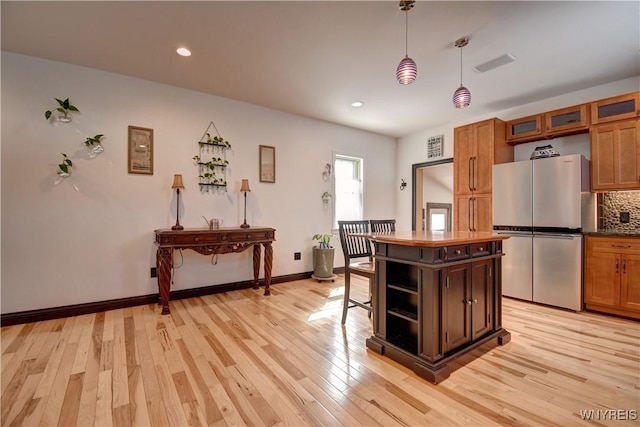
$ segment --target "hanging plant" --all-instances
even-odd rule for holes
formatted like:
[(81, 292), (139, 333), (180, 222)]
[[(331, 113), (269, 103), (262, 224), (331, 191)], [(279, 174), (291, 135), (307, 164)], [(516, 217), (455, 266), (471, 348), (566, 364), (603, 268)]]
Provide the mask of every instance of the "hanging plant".
[(58, 120), (64, 123), (69, 123), (72, 119), (68, 112), (72, 111), (75, 112), (79, 112), (78, 108), (71, 104), (68, 97), (64, 100), (59, 99), (57, 98), (53, 98), (58, 102), (59, 106), (54, 110), (49, 110), (45, 111), (45, 117), (48, 121), (53, 113), (53, 111), (57, 111), (63, 114), (58, 116)]
[(90, 150), (94, 156), (94, 157), (99, 154), (104, 150), (102, 146), (101, 145), (101, 138), (105, 135), (101, 134), (98, 134), (93, 137), (87, 137), (84, 143), (86, 147), (90, 149)]
[(62, 177), (66, 177), (70, 176), (70, 169), (73, 165), (72, 161), (67, 156), (65, 153), (61, 153), (63, 157), (62, 161), (58, 166), (59, 170), (58, 168), (57, 174)]
[(209, 133), (205, 133), (207, 140), (206, 142), (212, 144), (222, 146), (229, 148), (231, 147), (231, 144), (226, 140), (219, 136), (216, 136), (212, 138), (210, 134)]

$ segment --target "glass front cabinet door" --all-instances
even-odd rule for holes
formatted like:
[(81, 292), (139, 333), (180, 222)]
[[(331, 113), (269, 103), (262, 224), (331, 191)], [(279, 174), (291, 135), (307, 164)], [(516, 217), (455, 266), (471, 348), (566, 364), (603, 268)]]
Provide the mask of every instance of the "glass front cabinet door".
[(517, 141), (522, 139), (526, 139), (538, 136), (542, 134), (542, 115), (540, 114), (508, 121), (506, 126), (507, 132), (506, 139), (508, 142)]
[(640, 92), (633, 92), (633, 93), (605, 99), (597, 101), (591, 103), (591, 124), (598, 124), (627, 119), (634, 118), (640, 116)]
[(545, 113), (545, 131), (547, 134), (562, 133), (572, 131), (579, 131), (581, 130), (588, 131), (589, 120), (588, 119), (588, 103)]

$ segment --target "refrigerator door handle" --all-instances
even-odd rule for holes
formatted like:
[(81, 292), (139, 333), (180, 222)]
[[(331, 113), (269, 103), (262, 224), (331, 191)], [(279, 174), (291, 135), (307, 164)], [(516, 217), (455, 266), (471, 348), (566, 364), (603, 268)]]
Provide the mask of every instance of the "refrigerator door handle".
[(555, 239), (572, 240), (577, 237), (581, 237), (579, 235), (567, 234), (553, 234), (537, 233), (533, 232), (534, 237), (541, 237)]

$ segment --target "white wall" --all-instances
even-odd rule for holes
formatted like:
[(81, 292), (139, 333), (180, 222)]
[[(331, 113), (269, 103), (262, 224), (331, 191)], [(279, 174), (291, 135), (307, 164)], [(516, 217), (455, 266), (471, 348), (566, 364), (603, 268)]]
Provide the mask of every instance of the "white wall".
[[(413, 190), (411, 186), (412, 165), (427, 161), (426, 143), (428, 138), (435, 135), (444, 134), (444, 158), (453, 158), (453, 131), (455, 127), (488, 119), (493, 117), (497, 117), (505, 121), (592, 101), (637, 91), (640, 87), (640, 76), (587, 89), (506, 110), (499, 111), (458, 122), (423, 130), (399, 139), (397, 157), (397, 182), (403, 177), (408, 184), (406, 190), (397, 195), (397, 207), (396, 211), (397, 229), (411, 229), (411, 201)], [(569, 154), (580, 153), (590, 158), (589, 152), (588, 135), (573, 136), (531, 143), (515, 146), (514, 154), (516, 160), (528, 159), (535, 146), (550, 144), (560, 150), (561, 154)], [(442, 108), (453, 108), (449, 103), (445, 103)]]
[[(243, 222), (243, 200), (239, 191), (241, 178), (249, 178), (251, 190), (247, 198), (247, 223), (275, 227), (273, 276), (312, 271), (311, 235), (331, 231), (332, 212), (323, 209), (321, 194), (332, 186), (321, 178), (325, 163), (331, 163), (333, 151), (362, 155), (365, 159), (365, 217), (393, 217), (398, 178), (395, 169), (396, 141), (391, 138), (271, 110), (254, 105), (115, 74), (10, 53), (2, 51), (1, 184), (2, 188), (1, 313), (8, 313), (157, 293), (157, 282), (149, 277), (149, 268), (155, 265), (154, 229), (175, 225), (176, 195), (171, 189), (173, 174), (182, 173), (186, 188), (181, 194), (181, 224), (188, 228), (205, 226), (201, 216), (223, 218), (225, 226), (236, 226)], [(220, 255), (218, 265), (212, 265), (209, 259), (186, 250), (182, 268), (176, 270), (173, 290), (252, 279), (251, 253)], [(191, 159), (198, 151), (197, 143), (210, 121), (214, 121), (222, 136), (230, 141), (233, 149), (227, 154), (229, 187), (226, 195), (201, 194), (198, 188), (197, 170)], [(154, 176), (127, 174), (127, 125), (154, 128)], [(276, 146), (277, 183), (258, 183), (258, 148), (259, 144)], [(53, 98), (69, 98), (81, 111), (69, 125), (45, 121), (44, 111), (56, 106)], [(91, 160), (82, 141), (98, 133), (104, 134), (104, 153)], [(55, 172), (63, 151), (73, 159), (72, 176), (59, 183)], [(336, 251), (336, 266), (343, 266), (341, 253)], [(295, 251), (302, 252), (302, 261), (293, 261)], [(182, 262), (176, 253), (176, 265)]]

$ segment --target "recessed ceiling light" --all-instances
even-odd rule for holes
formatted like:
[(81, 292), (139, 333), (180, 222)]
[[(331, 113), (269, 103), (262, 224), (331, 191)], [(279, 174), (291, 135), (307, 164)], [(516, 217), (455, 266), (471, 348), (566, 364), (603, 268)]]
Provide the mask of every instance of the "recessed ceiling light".
[(355, 108), (359, 108), (363, 106), (364, 105), (363, 102), (359, 101), (355, 101), (351, 103), (351, 106)]
[(182, 47), (181, 47), (176, 50), (176, 51), (179, 55), (184, 56), (186, 57), (191, 55), (191, 51), (189, 49)]

